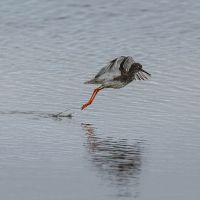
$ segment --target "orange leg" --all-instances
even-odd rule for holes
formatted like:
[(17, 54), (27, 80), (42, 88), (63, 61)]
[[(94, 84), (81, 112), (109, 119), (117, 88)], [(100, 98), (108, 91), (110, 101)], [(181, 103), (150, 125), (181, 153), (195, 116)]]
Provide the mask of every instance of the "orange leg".
[(92, 96), (91, 97), (87, 103), (83, 105), (81, 109), (83, 110), (92, 103), (98, 92), (104, 88), (98, 87), (100, 88), (96, 88), (93, 92)]

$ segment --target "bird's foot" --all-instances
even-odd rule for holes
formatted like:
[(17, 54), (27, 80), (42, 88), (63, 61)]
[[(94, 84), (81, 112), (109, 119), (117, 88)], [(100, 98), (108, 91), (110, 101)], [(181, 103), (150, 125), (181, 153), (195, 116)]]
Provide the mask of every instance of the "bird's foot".
[(89, 104), (84, 104), (81, 108), (81, 110), (84, 110), (88, 105)]

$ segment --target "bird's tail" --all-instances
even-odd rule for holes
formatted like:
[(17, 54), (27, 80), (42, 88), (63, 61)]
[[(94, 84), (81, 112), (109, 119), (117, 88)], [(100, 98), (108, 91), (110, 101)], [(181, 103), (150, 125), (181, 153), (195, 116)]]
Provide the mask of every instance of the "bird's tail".
[(96, 84), (97, 83), (95, 79), (91, 79), (91, 80), (84, 82), (84, 84)]

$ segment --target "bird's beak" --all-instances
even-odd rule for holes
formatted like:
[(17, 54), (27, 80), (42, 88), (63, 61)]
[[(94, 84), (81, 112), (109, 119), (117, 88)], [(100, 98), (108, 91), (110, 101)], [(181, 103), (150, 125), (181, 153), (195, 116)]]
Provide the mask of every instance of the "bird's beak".
[(145, 73), (150, 76), (152, 75), (146, 71), (142, 69), (139, 70)]

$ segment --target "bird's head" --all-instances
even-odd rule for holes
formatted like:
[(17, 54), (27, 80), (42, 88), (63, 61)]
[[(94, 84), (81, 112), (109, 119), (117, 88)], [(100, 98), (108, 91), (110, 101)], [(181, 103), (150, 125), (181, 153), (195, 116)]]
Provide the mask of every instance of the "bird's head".
[(143, 72), (150, 76), (152, 75), (143, 69), (142, 68), (143, 66), (139, 63), (133, 63), (131, 66), (130, 70), (132, 73)]

